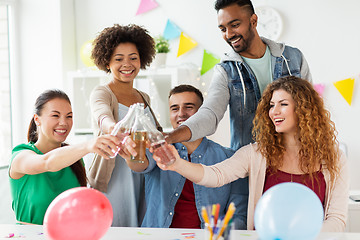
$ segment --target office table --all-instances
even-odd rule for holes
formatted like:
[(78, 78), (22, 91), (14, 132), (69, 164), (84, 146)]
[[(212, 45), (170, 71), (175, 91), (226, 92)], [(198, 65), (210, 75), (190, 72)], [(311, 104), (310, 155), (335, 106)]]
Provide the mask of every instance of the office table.
[[(175, 229), (153, 228), (137, 228), (111, 227), (102, 239), (103, 240), (204, 240), (204, 231), (200, 229)], [(0, 239), (16, 239), (20, 238), (26, 240), (45, 240), (46, 238), (43, 232), (43, 227), (38, 225), (16, 225), (0, 224)], [(318, 240), (360, 240), (360, 233), (321, 233), (317, 239)], [(255, 231), (235, 230), (231, 234), (231, 240), (259, 240)]]
[[(348, 206), (348, 214), (347, 231), (352, 232), (360, 232), (360, 202), (352, 201), (354, 200), (349, 199)], [(360, 195), (360, 190), (351, 190), (350, 193), (350, 195)]]

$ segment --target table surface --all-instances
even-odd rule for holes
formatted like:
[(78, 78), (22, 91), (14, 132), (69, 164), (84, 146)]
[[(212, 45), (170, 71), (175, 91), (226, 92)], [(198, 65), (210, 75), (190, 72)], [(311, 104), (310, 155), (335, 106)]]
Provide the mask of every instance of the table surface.
[[(204, 240), (204, 231), (200, 229), (176, 229), (154, 228), (125, 228), (111, 227), (102, 239), (103, 240), (113, 240), (118, 239), (135, 240)], [(39, 225), (12, 225), (2, 224), (0, 227), (0, 239), (19, 238), (24, 238), (27, 240), (42, 240), (46, 239), (43, 230), (43, 226)], [(321, 233), (316, 240), (360, 240), (360, 233)], [(255, 231), (235, 230), (231, 232), (231, 240), (259, 240)]]

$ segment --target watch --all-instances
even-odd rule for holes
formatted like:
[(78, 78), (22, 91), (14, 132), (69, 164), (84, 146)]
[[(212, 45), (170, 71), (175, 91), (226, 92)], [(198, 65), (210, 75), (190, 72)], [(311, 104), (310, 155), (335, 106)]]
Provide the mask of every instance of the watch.
[(260, 36), (264, 36), (265, 37), (273, 40), (277, 40), (281, 34), (283, 26), (283, 22), (281, 16), (277, 10), (271, 7), (267, 6), (264, 6), (260, 7), (256, 7), (255, 12), (258, 17), (257, 30)]

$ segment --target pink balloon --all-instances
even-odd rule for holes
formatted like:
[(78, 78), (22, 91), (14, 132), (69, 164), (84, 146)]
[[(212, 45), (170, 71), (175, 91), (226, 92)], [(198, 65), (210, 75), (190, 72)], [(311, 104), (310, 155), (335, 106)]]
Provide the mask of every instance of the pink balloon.
[(44, 232), (49, 240), (98, 240), (105, 234), (111, 225), (113, 217), (113, 213), (111, 203), (104, 194), (94, 189), (83, 187), (79, 187), (70, 189), (62, 193), (53, 200), (46, 211), (44, 219)]

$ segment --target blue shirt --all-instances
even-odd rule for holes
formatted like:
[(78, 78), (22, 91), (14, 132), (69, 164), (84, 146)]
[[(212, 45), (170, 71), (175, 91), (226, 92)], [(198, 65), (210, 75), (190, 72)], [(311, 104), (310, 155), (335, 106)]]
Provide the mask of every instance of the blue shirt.
[[(148, 155), (149, 161), (149, 165), (145, 173), (145, 195), (147, 208), (144, 219), (142, 223), (142, 227), (150, 227), (167, 228), (171, 225), (175, 206), (180, 196), (186, 179), (178, 173), (171, 171), (163, 171), (159, 169), (152, 157)], [(231, 202), (235, 202), (236, 210), (234, 217), (238, 224), (237, 229), (246, 229), (247, 208), (248, 196), (248, 178), (244, 178), (218, 188), (209, 188), (194, 184), (195, 201), (198, 214), (202, 224), (202, 229), (204, 226), (204, 221), (201, 216), (201, 207), (219, 203), (220, 207), (219, 215), (225, 215), (228, 206)], [(204, 165), (212, 165), (222, 161), (230, 157), (234, 154), (233, 150), (224, 147), (204, 137), (202, 142), (194, 152), (190, 156), (192, 163), (200, 163)], [(185, 146), (180, 143), (173, 144), (178, 151), (181, 158), (188, 160), (188, 152)]]

